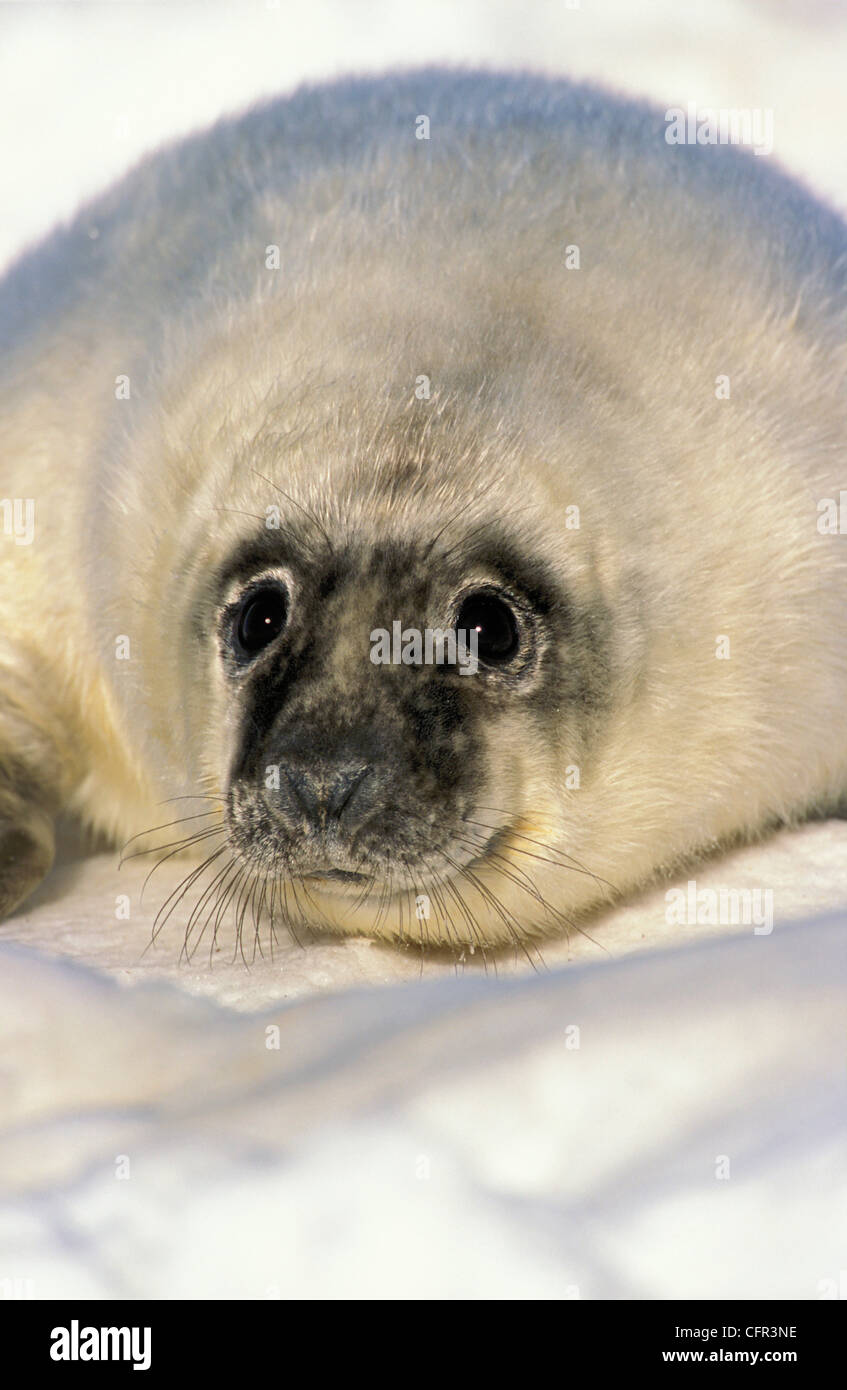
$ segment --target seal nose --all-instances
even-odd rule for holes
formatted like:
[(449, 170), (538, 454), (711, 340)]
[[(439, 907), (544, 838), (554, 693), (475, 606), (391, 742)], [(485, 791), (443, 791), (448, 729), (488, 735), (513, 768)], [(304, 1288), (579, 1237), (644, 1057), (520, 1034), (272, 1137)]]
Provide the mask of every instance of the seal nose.
[(351, 807), (361, 786), (372, 770), (369, 764), (354, 763), (331, 767), (319, 766), (315, 768), (294, 764), (285, 765), (284, 772), (295, 801), (313, 823), (323, 824), (332, 820), (340, 821), (343, 814)]

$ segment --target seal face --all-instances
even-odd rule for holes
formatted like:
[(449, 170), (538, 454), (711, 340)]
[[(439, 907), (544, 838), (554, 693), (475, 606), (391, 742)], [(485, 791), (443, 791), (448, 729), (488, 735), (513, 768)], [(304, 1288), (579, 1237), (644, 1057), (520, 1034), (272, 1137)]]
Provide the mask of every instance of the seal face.
[(303, 90), (161, 152), (15, 266), (0, 285), (0, 445), (8, 479), (0, 562), (0, 912), (12, 911), (49, 868), (55, 816), (68, 811), (113, 838), (172, 852), (148, 831), (168, 797), (199, 798), (175, 847), (206, 856), (187, 875), (199, 922), (230, 907), (390, 938), (484, 947), (546, 934), (708, 849), (839, 804), (847, 786), (847, 632), (843, 532), (819, 526), (846, 490), (841, 468), (847, 413), (847, 229), (765, 160), (723, 146), (669, 145), (662, 113), (572, 84), (524, 77), (427, 71)]
[[(239, 727), (227, 790), (227, 815), (233, 842), (243, 855), (270, 873), (409, 890), (477, 866), (507, 823), (507, 808), (474, 820), (478, 806), (496, 803), (510, 749), (498, 749), (499, 769), (486, 766), (492, 755), (487, 733), (505, 716), (517, 715), (544, 737), (546, 708), (561, 690), (559, 659), (571, 626), (568, 604), (554, 576), (540, 575), (537, 563), (522, 569), (494, 528), (439, 555), (432, 546), (399, 539), (343, 545), (327, 534), (322, 552), (284, 542), (271, 568), (267, 545), (257, 554), (243, 549), (221, 579), (224, 591), (234, 590), (219, 609), (220, 657)], [(473, 671), (449, 663), (442, 641), (429, 665), (406, 646), (407, 661), (376, 663), (369, 659), (368, 635), (395, 625), (408, 634), (462, 631), (462, 623), (473, 623), (479, 656)]]

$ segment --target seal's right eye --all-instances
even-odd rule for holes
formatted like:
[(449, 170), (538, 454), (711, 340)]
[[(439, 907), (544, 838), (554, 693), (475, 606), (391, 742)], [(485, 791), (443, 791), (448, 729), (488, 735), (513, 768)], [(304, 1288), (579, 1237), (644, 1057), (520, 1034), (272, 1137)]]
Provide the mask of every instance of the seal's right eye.
[(268, 586), (251, 591), (242, 601), (235, 615), (233, 629), (234, 645), (238, 654), (243, 658), (250, 658), (268, 646), (281, 632), (286, 620), (288, 607), (286, 593), (280, 585)]

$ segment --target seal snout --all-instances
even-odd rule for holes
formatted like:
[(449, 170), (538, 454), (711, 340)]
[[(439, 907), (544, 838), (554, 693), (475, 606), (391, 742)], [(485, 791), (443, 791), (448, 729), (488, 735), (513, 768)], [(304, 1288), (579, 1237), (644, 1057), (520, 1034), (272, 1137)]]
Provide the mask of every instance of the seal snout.
[(285, 763), (280, 770), (286, 785), (282, 800), (299, 809), (316, 828), (323, 828), (331, 822), (345, 821), (345, 828), (349, 830), (372, 809), (372, 797), (368, 796), (363, 785), (375, 770), (370, 764), (358, 762), (320, 762), (307, 764), (295, 761)]
[(276, 826), (303, 849), (309, 844), (331, 850), (331, 857), (346, 860), (352, 842), (367, 821), (382, 809), (386, 788), (385, 767), (372, 740), (365, 734), (341, 731), (334, 738), (324, 729), (310, 730), (301, 723), (295, 736), (289, 731), (281, 737), (269, 739), (267, 760), (277, 775), (265, 780), (262, 796)]

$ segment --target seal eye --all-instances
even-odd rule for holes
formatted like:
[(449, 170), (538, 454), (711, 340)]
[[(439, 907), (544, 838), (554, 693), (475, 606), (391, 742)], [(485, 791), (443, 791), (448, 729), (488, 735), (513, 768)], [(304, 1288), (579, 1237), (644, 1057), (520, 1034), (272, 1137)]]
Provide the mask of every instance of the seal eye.
[(281, 632), (287, 616), (287, 604), (285, 592), (278, 586), (269, 586), (253, 592), (246, 597), (237, 613), (234, 629), (235, 645), (242, 655), (253, 656), (270, 644)]
[(511, 608), (506, 601), (495, 595), (482, 592), (465, 597), (460, 607), (456, 623), (457, 630), (476, 631), (478, 635), (477, 653), (480, 660), (487, 664), (501, 664), (513, 659), (520, 645), (517, 621)]

